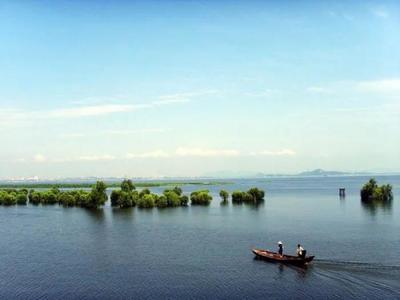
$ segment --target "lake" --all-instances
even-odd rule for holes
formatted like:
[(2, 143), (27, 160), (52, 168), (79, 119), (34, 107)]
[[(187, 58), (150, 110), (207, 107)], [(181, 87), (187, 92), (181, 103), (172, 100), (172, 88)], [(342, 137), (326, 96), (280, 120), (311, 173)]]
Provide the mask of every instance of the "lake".
[[(394, 201), (385, 207), (366, 206), (360, 202), (359, 189), (370, 177), (342, 177), (249, 179), (228, 180), (233, 184), (206, 186), (215, 196), (209, 207), (186, 207), (145, 210), (136, 208), (123, 210), (107, 206), (96, 211), (79, 208), (65, 208), (58, 206), (24, 206), (0, 207), (0, 298), (29, 298), (33, 299), (60, 298), (100, 299), (121, 298), (201, 298), (226, 299), (261, 298), (400, 298), (400, 176), (377, 176), (378, 184), (391, 183), (394, 189)], [(278, 240), (283, 240), (285, 252), (294, 253), (297, 243), (301, 243), (316, 259), (307, 269), (255, 260), (251, 251), (252, 247), (276, 249)], [(266, 190), (265, 203), (258, 206), (236, 205), (220, 206), (219, 189), (246, 190), (253, 186)], [(346, 188), (346, 199), (340, 199), (338, 193), (339, 186)], [(188, 193), (203, 187), (183, 186), (184, 193)], [(164, 188), (151, 188), (157, 193)]]

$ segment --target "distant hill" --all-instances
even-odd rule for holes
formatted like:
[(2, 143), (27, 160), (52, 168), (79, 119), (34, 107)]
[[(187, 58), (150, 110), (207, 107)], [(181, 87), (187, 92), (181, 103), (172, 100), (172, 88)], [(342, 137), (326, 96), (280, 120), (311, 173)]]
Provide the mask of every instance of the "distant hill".
[(305, 171), (298, 174), (296, 175), (299, 176), (334, 176), (347, 175), (352, 174), (347, 172), (333, 171), (327, 171), (320, 169), (314, 169), (316, 170), (309, 171)]

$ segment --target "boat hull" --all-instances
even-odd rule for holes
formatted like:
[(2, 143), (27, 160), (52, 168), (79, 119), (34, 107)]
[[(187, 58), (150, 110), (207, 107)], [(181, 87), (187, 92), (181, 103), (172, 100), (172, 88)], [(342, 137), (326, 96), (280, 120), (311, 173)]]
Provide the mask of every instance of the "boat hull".
[(304, 258), (299, 257), (297, 256), (285, 255), (281, 255), (275, 252), (270, 251), (261, 249), (252, 249), (252, 251), (256, 256), (256, 257), (267, 261), (285, 263), (285, 264), (300, 265), (304, 265), (310, 263), (314, 258), (314, 256), (308, 256)]

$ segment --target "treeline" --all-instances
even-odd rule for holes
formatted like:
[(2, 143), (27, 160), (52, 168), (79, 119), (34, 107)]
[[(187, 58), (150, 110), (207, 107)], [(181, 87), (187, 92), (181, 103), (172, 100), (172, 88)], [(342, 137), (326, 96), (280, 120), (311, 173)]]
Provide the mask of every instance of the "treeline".
[(362, 188), (360, 192), (361, 200), (364, 202), (373, 201), (377, 201), (384, 202), (393, 200), (392, 186), (389, 184), (379, 186), (374, 178), (371, 178)]
[[(47, 190), (40, 191), (31, 189), (29, 192), (27, 189), (0, 189), (0, 205), (26, 205), (28, 201), (34, 205), (49, 205), (58, 204), (67, 207), (71, 207), (75, 206), (87, 208), (96, 208), (104, 205), (108, 198), (106, 192), (107, 187), (104, 182), (99, 181), (89, 190), (78, 189), (74, 190), (61, 190), (57, 187), (53, 187)], [(112, 191), (110, 196), (111, 206), (122, 208), (136, 207), (143, 208), (151, 208), (155, 207), (160, 208), (187, 206), (190, 200), (191, 205), (209, 205), (213, 199), (208, 190), (200, 190), (192, 192), (190, 196), (184, 195), (182, 190), (179, 186), (169, 189), (165, 189), (161, 195), (153, 193), (147, 188), (138, 191), (131, 180), (124, 180), (120, 185), (120, 189)], [(245, 203), (250, 203), (257, 204), (263, 201), (265, 193), (257, 188), (251, 188), (247, 192), (235, 191), (232, 194), (232, 202), (236, 204)], [(224, 204), (228, 203), (229, 193), (221, 189), (220, 194)]]
[[(255, 187), (253, 188), (252, 188), (247, 191), (236, 191), (232, 192), (231, 196), (232, 200), (232, 203), (237, 204), (247, 203), (248, 204), (258, 204), (264, 201), (265, 193), (264, 191)], [(229, 194), (226, 190), (221, 190), (220, 192), (220, 196), (222, 200), (221, 204), (228, 204)]]
[(50, 190), (42, 191), (31, 190), (23, 189), (18, 190), (14, 189), (4, 189), (0, 190), (0, 205), (26, 205), (28, 201), (35, 206), (40, 204), (45, 205), (57, 204), (65, 206), (78, 206), (88, 208), (96, 208), (103, 205), (107, 201), (106, 186), (103, 182), (99, 181), (92, 187), (91, 191), (83, 190), (79, 190), (61, 191), (57, 188), (51, 188)]
[(169, 207), (188, 206), (189, 198), (185, 195), (182, 194), (182, 190), (179, 186), (172, 189), (165, 189), (162, 195), (154, 194), (148, 189), (144, 189), (139, 192), (130, 180), (124, 180), (121, 185), (121, 190), (113, 190), (111, 194), (111, 205), (115, 207), (116, 206), (122, 208), (133, 207), (137, 205), (140, 208), (151, 208), (155, 207), (162, 208)]

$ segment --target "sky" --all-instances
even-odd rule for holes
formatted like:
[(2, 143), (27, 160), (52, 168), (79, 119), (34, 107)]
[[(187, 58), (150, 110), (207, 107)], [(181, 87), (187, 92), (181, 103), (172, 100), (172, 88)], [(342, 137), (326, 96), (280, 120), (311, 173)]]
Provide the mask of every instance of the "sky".
[(223, 174), (292, 173), (319, 168), (328, 170), (390, 172), (400, 172), (400, 1), (17, 1), (2, 0), (0, 8), (0, 178), (55, 178), (97, 176), (102, 177), (217, 176)]

